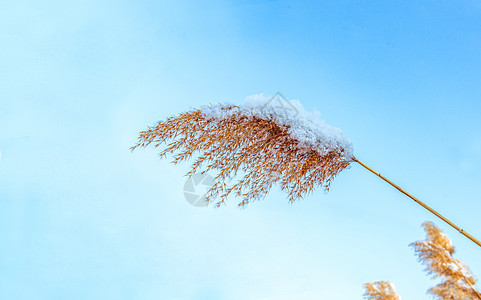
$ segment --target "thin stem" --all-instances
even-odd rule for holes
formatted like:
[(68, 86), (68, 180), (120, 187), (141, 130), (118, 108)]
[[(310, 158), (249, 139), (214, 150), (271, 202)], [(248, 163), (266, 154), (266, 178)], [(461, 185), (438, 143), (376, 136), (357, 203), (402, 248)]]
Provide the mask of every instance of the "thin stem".
[(433, 209), (404, 190), (379, 173), (375, 171), (354, 157), (353, 156), (353, 160), (385, 181), (410, 198), (423, 207), (455, 229), (475, 243), (481, 247), (481, 242), (462, 229)]

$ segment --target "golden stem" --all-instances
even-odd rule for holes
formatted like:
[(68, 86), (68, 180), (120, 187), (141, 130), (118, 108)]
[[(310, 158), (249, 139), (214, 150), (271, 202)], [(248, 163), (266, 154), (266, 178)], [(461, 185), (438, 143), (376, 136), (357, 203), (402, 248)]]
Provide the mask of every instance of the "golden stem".
[(436, 211), (418, 199), (408, 193), (385, 177), (380, 174), (369, 167), (354, 157), (353, 156), (353, 161), (357, 162), (358, 163), (388, 183), (407, 196), (426, 209), (438, 217), (452, 227), (468, 238), (479, 246), (481, 247), (481, 242), (459, 227), (446, 218)]

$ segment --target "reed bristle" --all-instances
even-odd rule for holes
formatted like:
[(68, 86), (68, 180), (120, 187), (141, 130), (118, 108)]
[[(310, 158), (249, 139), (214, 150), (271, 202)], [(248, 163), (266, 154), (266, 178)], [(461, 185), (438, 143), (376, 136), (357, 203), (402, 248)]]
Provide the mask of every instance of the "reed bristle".
[[(190, 159), (193, 155), (197, 155), (188, 176), (201, 172), (216, 171), (215, 183), (206, 194), (206, 200), (210, 201), (219, 196), (216, 206), (220, 206), (231, 193), (243, 198), (238, 206), (244, 206), (254, 200), (264, 198), (274, 183), (280, 184), (281, 189), (288, 192), (288, 200), (292, 202), (308, 194), (320, 186), (327, 191), (334, 177), (353, 161), (347, 158), (342, 148), (335, 149), (323, 154), (302, 145), (288, 133), (289, 126), (278, 124), (272, 120), (268, 120), (253, 116), (246, 116), (239, 113), (233, 113), (224, 118), (218, 119), (205, 117), (199, 109), (159, 122), (156, 126), (141, 132), (137, 143), (131, 150), (153, 144), (157, 147), (169, 142), (160, 153), (161, 158), (173, 153), (173, 164)], [(238, 172), (244, 173), (234, 185), (228, 186), (225, 181), (235, 178)], [(225, 106), (223, 110), (235, 110), (236, 106)]]

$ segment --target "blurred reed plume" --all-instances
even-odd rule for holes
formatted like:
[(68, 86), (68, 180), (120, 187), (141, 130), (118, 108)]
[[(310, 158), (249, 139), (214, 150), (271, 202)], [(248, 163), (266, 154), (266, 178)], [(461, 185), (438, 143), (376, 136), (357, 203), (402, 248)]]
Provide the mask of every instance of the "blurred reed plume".
[[(481, 293), (475, 287), (476, 279), (470, 271), (468, 266), (458, 259), (452, 257), (455, 251), (451, 241), (442, 231), (431, 222), (424, 222), (422, 225), (427, 235), (425, 240), (415, 242), (410, 244), (414, 249), (419, 261), (426, 267), (425, 270), (433, 279), (437, 278), (441, 278), (441, 283), (429, 289), (427, 292), (439, 300), (481, 300)], [(393, 287), (389, 282), (383, 281), (364, 284), (365, 292), (364, 297), (369, 300), (383, 300), (400, 299)]]
[(452, 299), (456, 300), (475, 299), (481, 299), (481, 293), (474, 286), (477, 281), (471, 272), (468, 266), (458, 259), (452, 257), (455, 251), (451, 241), (442, 231), (431, 222), (426, 222), (422, 224), (427, 235), (426, 239), (422, 241), (418, 241), (411, 244), (414, 249), (419, 260), (422, 264), (426, 266), (425, 271), (433, 278), (440, 278), (442, 282), (427, 291), (438, 299)]
[[(202, 168), (202, 173), (213, 170), (218, 173), (212, 186), (205, 196), (207, 201), (220, 197), (215, 206), (221, 205), (231, 193), (243, 198), (238, 206), (244, 206), (251, 201), (265, 197), (274, 183), (279, 183), (282, 190), (287, 190), (289, 202), (302, 197), (320, 186), (327, 190), (334, 177), (352, 162), (349, 155), (348, 143), (339, 139), (339, 131), (319, 121), (316, 126), (323, 127), (313, 136), (296, 136), (295, 129), (304, 126), (287, 111), (281, 111), (279, 107), (255, 104), (250, 106), (221, 105), (205, 107), (172, 117), (140, 133), (138, 143), (132, 148), (145, 147), (153, 143), (157, 147), (171, 140), (160, 154), (161, 158), (176, 152), (172, 162), (176, 164), (198, 154), (188, 175), (189, 176), (201, 171), (202, 164), (208, 164)], [(225, 182), (234, 178), (238, 173), (242, 173), (242, 178), (230, 187)], [(300, 133), (305, 135), (310, 131), (304, 130)], [(302, 108), (298, 107), (297, 115)], [(308, 139), (312, 139), (311, 144)]]
[(394, 285), (389, 282), (385, 281), (378, 281), (380, 282), (368, 283), (364, 284), (365, 291), (364, 295), (363, 295), (365, 299), (370, 300), (401, 300), (400, 296), (396, 292)]

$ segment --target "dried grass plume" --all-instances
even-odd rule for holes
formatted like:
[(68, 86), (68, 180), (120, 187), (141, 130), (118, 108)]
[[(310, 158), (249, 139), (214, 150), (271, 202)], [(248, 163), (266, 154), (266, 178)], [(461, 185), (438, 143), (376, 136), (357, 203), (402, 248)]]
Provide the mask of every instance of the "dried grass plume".
[(191, 176), (196, 173), (213, 171), (216, 175), (214, 184), (206, 194), (207, 202), (217, 198), (216, 206), (220, 206), (226, 200), (228, 195), (233, 194), (242, 198), (238, 206), (244, 206), (251, 201), (263, 198), (275, 183), (288, 193), (288, 201), (293, 201), (308, 194), (319, 186), (328, 190), (334, 177), (352, 162), (352, 151), (350, 142), (343, 137), (339, 129), (331, 127), (310, 113), (306, 113), (298, 102), (289, 102), (296, 109), (291, 113), (284, 108), (267, 103), (263, 101), (251, 101), (242, 105), (211, 105), (183, 113), (160, 122), (155, 126), (141, 132), (137, 144), (131, 148), (146, 147), (152, 144), (156, 147), (166, 146), (160, 153), (161, 158), (172, 153), (173, 157), (172, 163), (176, 164), (195, 157), (191, 170), (186, 175)]
[(427, 291), (431, 294), (437, 299), (461, 300), (470, 299), (481, 299), (481, 293), (474, 286), (477, 281), (466, 264), (458, 259), (452, 258), (455, 250), (450, 239), (437, 227), (431, 222), (425, 222), (422, 224), (427, 235), (426, 239), (422, 241), (418, 241), (411, 244), (414, 249), (419, 260), (426, 267), (425, 270), (432, 278), (440, 278), (442, 282)]
[(364, 284), (365, 291), (364, 295), (364, 299), (371, 300), (400, 300), (401, 298), (397, 293), (393, 284), (389, 282), (385, 281), (378, 281), (380, 282), (368, 283)]

